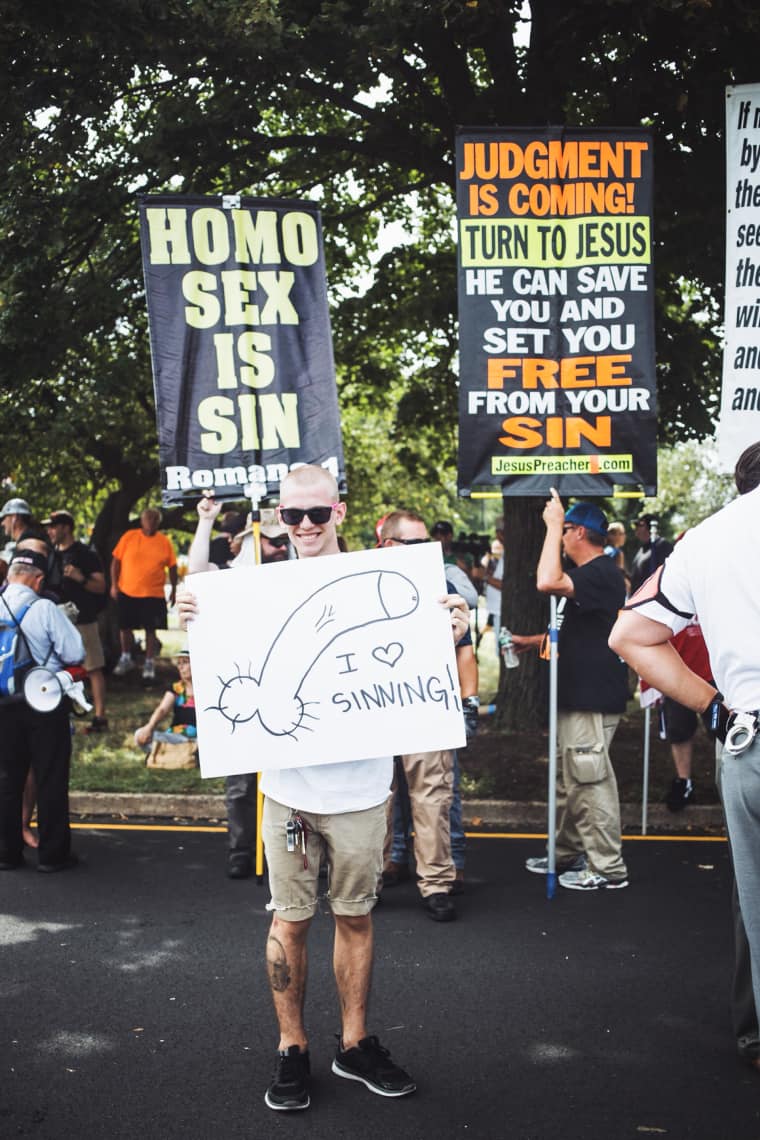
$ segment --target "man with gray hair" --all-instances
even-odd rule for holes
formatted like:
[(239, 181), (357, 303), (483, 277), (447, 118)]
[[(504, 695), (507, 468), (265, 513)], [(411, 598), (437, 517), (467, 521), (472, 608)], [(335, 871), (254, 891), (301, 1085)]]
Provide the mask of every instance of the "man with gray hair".
[[(0, 702), (0, 870), (11, 870), (23, 865), (22, 800), (27, 773), (31, 767), (36, 779), (39, 846), (38, 851), (38, 871), (55, 872), (73, 867), (77, 861), (71, 850), (68, 797), (68, 788), (71, 742), (67, 701), (47, 713), (37, 712), (20, 695)], [(66, 665), (82, 662), (85, 649), (77, 629), (50, 599), (39, 597), (45, 582), (46, 560), (44, 555), (32, 550), (22, 550), (15, 553), (9, 566), (7, 587), (0, 596), (0, 621), (20, 626), (19, 637), (33, 662), (56, 674)]]

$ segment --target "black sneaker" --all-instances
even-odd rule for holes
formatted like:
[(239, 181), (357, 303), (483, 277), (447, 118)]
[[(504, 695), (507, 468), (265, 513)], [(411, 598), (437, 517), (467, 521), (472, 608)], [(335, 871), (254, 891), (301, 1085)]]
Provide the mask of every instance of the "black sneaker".
[(275, 1071), (271, 1082), (265, 1093), (265, 1103), (272, 1109), (280, 1111), (302, 1110), (309, 1107), (310, 1101), (308, 1090), (308, 1081), (310, 1074), (310, 1062), (308, 1049), (302, 1053), (298, 1045), (293, 1045), (283, 1052), (277, 1052)]
[(253, 873), (253, 862), (250, 854), (245, 851), (232, 851), (228, 853), (227, 862), (227, 877), (231, 879), (246, 879), (251, 877)]
[(74, 852), (70, 852), (63, 860), (51, 863), (40, 862), (37, 867), (37, 871), (43, 873), (55, 873), (64, 871), (75, 868), (79, 866), (79, 857)]
[(338, 1046), (332, 1066), (332, 1070), (336, 1075), (363, 1083), (371, 1092), (388, 1097), (401, 1097), (416, 1091), (416, 1085), (409, 1075), (392, 1061), (388, 1050), (381, 1046), (377, 1036), (368, 1036), (359, 1041), (358, 1045), (345, 1051), (341, 1049), (341, 1040), (338, 1036)]
[(665, 798), (665, 802), (669, 810), (675, 813), (684, 809), (688, 804), (693, 802), (694, 798), (694, 789), (691, 779), (674, 778), (672, 782), (671, 787)]
[(448, 892), (438, 892), (422, 898), (422, 904), (425, 911), (430, 918), (438, 922), (446, 922), (454, 920), (456, 916), (456, 910)]

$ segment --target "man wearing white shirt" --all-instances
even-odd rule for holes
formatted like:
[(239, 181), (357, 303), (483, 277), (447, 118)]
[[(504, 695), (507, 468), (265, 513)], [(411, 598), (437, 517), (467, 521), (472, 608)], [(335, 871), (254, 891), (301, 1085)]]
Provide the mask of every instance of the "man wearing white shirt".
[[(413, 1079), (393, 1061), (375, 1036), (367, 1035), (366, 1017), (373, 957), (372, 911), (377, 900), (376, 887), (381, 874), (387, 800), (392, 778), (392, 756), (344, 763), (262, 771), (261, 788), (265, 795), (263, 833), (272, 899), (268, 907), (274, 913), (266, 948), (267, 971), (280, 1033), (274, 1076), (265, 1093), (266, 1105), (281, 1112), (308, 1109), (310, 1062), (304, 1018), (308, 930), (317, 908), (320, 860), (324, 853), (329, 869), (329, 901), (335, 923), (333, 963), (341, 1009), (341, 1033), (332, 1069), (336, 1075), (363, 1083), (372, 1093), (397, 1098), (415, 1091)], [(338, 501), (338, 487), (332, 475), (318, 466), (306, 465), (294, 469), (281, 483), (278, 515), (300, 559), (340, 554), (336, 527), (345, 517), (346, 505)], [(467, 607), (455, 595), (447, 598), (455, 641), (468, 629)], [(197, 611), (193, 599), (180, 599), (180, 614), (185, 621)]]
[[(0, 870), (11, 870), (23, 865), (22, 800), (24, 786), (30, 766), (36, 777), (38, 826), (38, 870), (44, 872), (62, 871), (76, 865), (76, 857), (71, 853), (68, 798), (68, 788), (71, 742), (67, 702), (63, 701), (56, 709), (43, 713), (34, 710), (22, 698), (0, 705)], [(85, 648), (78, 630), (49, 599), (38, 597), (44, 585), (47, 558), (35, 551), (21, 550), (14, 554), (8, 572), (8, 585), (0, 597), (0, 616), (9, 621), (14, 614), (19, 621), (33, 661), (55, 673), (66, 665), (82, 662)], [(17, 617), (28, 606), (22, 618)]]
[[(757, 485), (685, 535), (663, 566), (634, 594), (612, 630), (610, 644), (648, 683), (679, 702), (701, 713), (719, 701), (731, 710), (722, 762), (722, 792), (742, 915), (749, 942), (756, 1007), (760, 1009), (760, 900), (756, 891), (760, 873), (760, 689), (760, 598), (758, 594), (758, 568), (760, 561), (760, 489)], [(690, 671), (668, 641), (697, 616), (699, 620), (712, 663), (716, 687)], [(743, 461), (758, 463), (760, 445), (753, 445), (739, 460), (736, 479), (741, 492), (740, 471)]]

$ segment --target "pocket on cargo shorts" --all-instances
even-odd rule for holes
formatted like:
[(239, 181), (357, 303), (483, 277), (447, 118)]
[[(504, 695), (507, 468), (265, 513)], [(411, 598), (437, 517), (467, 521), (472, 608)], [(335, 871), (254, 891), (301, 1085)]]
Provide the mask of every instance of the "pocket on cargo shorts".
[(607, 758), (605, 749), (599, 745), (579, 745), (566, 748), (565, 761), (568, 773), (575, 782), (583, 784), (592, 784), (602, 781), (607, 773)]

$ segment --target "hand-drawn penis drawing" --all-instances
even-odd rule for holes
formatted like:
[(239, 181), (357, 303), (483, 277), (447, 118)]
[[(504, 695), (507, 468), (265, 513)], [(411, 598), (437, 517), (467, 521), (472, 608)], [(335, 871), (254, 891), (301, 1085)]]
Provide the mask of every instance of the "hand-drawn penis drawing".
[[(272, 642), (257, 678), (240, 670), (228, 680), (219, 677), (222, 686), (217, 704), (209, 707), (220, 712), (234, 727), (258, 717), (264, 729), (272, 736), (295, 736), (297, 730), (314, 731), (303, 721), (319, 719), (306, 709), (319, 703), (301, 697), (301, 688), (314, 665), (327, 648), (343, 635), (375, 623), (402, 619), (415, 611), (419, 604), (419, 592), (411, 579), (396, 571), (374, 570), (337, 578), (314, 592), (291, 613)], [(305, 659), (308, 663), (295, 684), (288, 684), (288, 679)]]

